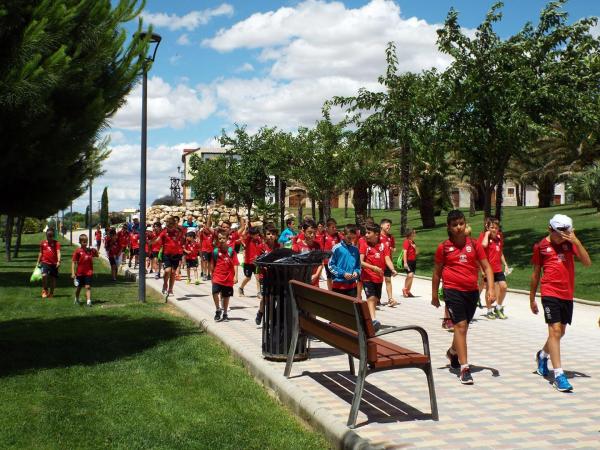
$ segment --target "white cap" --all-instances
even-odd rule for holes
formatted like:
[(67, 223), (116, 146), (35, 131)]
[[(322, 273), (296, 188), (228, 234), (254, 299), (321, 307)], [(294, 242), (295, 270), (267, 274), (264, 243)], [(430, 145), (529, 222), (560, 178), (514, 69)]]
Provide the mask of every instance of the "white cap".
[(139, 216), (138, 215), (134, 215), (132, 218), (134, 221), (135, 219), (139, 220)]
[(552, 229), (556, 231), (571, 231), (573, 227), (573, 223), (571, 218), (565, 215), (560, 214), (556, 214), (550, 219), (549, 224)]

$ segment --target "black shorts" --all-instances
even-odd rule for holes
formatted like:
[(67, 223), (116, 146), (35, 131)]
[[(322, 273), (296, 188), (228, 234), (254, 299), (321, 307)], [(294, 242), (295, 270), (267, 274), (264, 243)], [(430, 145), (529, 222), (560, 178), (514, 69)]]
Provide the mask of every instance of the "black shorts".
[(209, 261), (209, 263), (212, 259), (212, 252), (208, 252), (202, 251), (201, 253), (201, 257), (203, 261)]
[(392, 277), (392, 271), (386, 266), (383, 273), (384, 277), (388, 278), (391, 277)]
[(101, 246), (101, 242), (103, 241), (100, 240), (96, 240), (96, 246), (99, 247)]
[(172, 268), (173, 269), (177, 269), (182, 258), (182, 255), (171, 255), (163, 254), (163, 256), (162, 260), (164, 269)]
[(250, 278), (252, 275), (256, 273), (256, 266), (253, 264), (244, 264), (243, 270), (245, 278)]
[(214, 283), (212, 285), (212, 294), (218, 294), (220, 293), (222, 297), (226, 298), (234, 296), (233, 295), (233, 287), (231, 286), (226, 286)]
[(443, 289), (446, 306), (451, 318), (454, 323), (459, 323), (466, 320), (469, 324), (474, 316), (477, 306), (477, 302), (479, 298), (479, 291), (460, 291), (452, 289)]
[(367, 298), (374, 297), (378, 298), (379, 299), (381, 298), (382, 290), (382, 284), (384, 283), (377, 283), (369, 281), (363, 281), (363, 287), (365, 294)]
[(416, 273), (416, 260), (407, 260), (407, 262), (408, 270), (404, 269), (407, 274), (412, 273)]
[(113, 266), (117, 265), (116, 261), (116, 257), (114, 256), (110, 256), (108, 257), (110, 265)]
[(50, 276), (54, 278), (58, 278), (58, 269), (57, 265), (53, 264), (41, 263), (41, 270), (43, 275), (45, 275)]
[(92, 282), (92, 276), (76, 276), (76, 278), (80, 287), (89, 286), (91, 286)]
[(350, 289), (346, 289), (332, 288), (332, 292), (335, 292), (344, 295), (354, 298), (356, 298), (358, 293), (357, 291), (357, 287), (354, 287)]
[(324, 264), (324, 268), (326, 273), (326, 276), (328, 280), (332, 280), (334, 277), (333, 273), (330, 270), (328, 266), (328, 264)]
[(547, 324), (551, 324), (559, 322), (562, 324), (571, 324), (573, 312), (573, 301), (569, 300), (561, 299), (554, 297), (543, 296), (541, 301), (544, 312), (545, 320)]
[(235, 254), (239, 254), (241, 248), (241, 244), (235, 244), (234, 247), (234, 251), (237, 253)]
[(187, 259), (185, 260), (188, 268), (194, 268), (198, 267), (198, 260), (196, 259)]
[(132, 255), (130, 256), (134, 256), (139, 255), (139, 248), (135, 248), (137, 249), (132, 249), (130, 254)]
[(494, 282), (497, 282), (506, 281), (506, 277), (504, 273), (505, 272), (494, 272)]

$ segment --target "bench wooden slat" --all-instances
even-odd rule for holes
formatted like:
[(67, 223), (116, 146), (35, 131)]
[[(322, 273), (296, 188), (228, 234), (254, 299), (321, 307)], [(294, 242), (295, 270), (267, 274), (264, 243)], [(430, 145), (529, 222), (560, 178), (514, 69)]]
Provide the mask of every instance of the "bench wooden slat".
[(355, 300), (346, 296), (332, 292), (326, 291), (326, 295), (322, 295), (325, 293), (320, 288), (293, 281), (291, 283), (294, 287), (294, 295), (298, 297), (312, 302), (318, 304), (326, 305), (332, 309), (342, 312), (349, 315), (354, 315), (354, 306)]
[(347, 328), (357, 331), (357, 326), (356, 317), (354, 311), (350, 314), (344, 312), (337, 309), (332, 308), (330, 304), (316, 303), (310, 299), (297, 295), (296, 300), (300, 308), (304, 311), (332, 322), (340, 324)]

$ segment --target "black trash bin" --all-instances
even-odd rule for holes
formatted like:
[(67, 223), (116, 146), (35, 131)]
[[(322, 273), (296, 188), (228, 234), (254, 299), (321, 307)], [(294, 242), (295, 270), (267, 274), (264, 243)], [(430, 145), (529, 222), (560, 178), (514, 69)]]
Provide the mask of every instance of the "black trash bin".
[[(262, 294), (264, 301), (264, 311), (262, 333), (262, 351), (265, 358), (270, 360), (283, 361), (287, 359), (292, 328), (292, 302), (289, 286), (289, 280), (295, 280), (310, 283), (314, 267), (320, 265), (324, 259), (330, 256), (330, 252), (315, 251), (301, 254), (293, 254), (290, 249), (278, 249), (257, 259), (256, 264), (263, 273), (263, 283)], [(298, 361), (307, 359), (307, 337), (300, 334), (294, 360)]]

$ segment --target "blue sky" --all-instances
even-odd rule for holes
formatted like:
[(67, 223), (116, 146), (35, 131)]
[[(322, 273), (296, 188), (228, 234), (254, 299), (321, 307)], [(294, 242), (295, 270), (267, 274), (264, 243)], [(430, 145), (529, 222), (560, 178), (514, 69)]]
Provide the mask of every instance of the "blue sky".
[[(360, 87), (377, 88), (376, 79), (385, 67), (383, 48), (391, 39), (397, 43), (401, 70), (417, 71), (434, 66), (443, 69), (449, 62), (447, 56), (440, 54), (435, 47), (435, 32), (452, 6), (459, 11), (461, 25), (466, 28), (476, 28), (493, 2), (482, 0), (376, 0), (236, 1), (148, 0), (143, 15), (145, 24), (151, 24), (163, 38), (149, 76), (148, 203), (169, 192), (169, 176), (176, 176), (182, 149), (215, 144), (213, 140), (224, 129), (231, 129), (234, 123), (245, 124), (252, 130), (266, 124), (292, 130), (301, 125), (309, 125), (319, 118), (321, 103), (334, 95), (352, 95)], [(137, 207), (139, 200), (139, 166), (141, 89), (137, 88), (128, 96), (128, 103), (112, 118), (110, 130), (112, 153), (105, 165), (106, 174), (95, 182), (94, 209), (104, 186), (109, 186), (110, 210)], [(535, 21), (546, 2), (538, 0), (507, 0), (503, 9), (504, 18), (496, 28), (504, 38), (516, 32), (528, 21)], [(596, 0), (570, 0), (565, 7), (571, 20), (600, 15), (600, 3)], [(88, 201), (86, 195), (74, 202), (74, 210), (83, 211)], [(133, 33), (134, 24), (127, 24), (127, 29)]]

